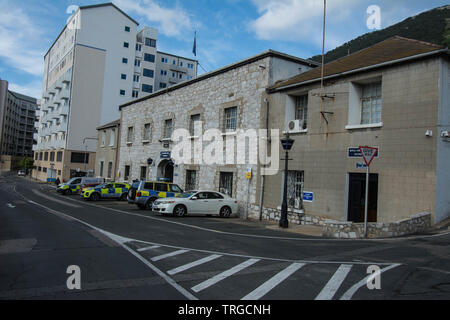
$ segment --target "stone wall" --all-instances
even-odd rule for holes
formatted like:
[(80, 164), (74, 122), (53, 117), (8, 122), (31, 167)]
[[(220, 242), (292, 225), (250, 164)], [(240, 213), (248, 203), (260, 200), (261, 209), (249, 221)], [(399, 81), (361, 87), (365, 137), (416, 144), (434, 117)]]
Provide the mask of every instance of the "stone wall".
[[(426, 232), (431, 226), (431, 213), (426, 212), (410, 216), (410, 218), (401, 220), (393, 223), (368, 223), (367, 228), (368, 238), (386, 238), (395, 237), (418, 233)], [(344, 239), (351, 239), (364, 238), (364, 223), (343, 222), (328, 220), (323, 223), (322, 235), (326, 237)]]
[[(330, 217), (313, 216), (305, 213), (304, 210), (289, 208), (288, 211), (288, 221), (293, 224), (304, 225), (311, 225), (322, 226)], [(279, 221), (281, 217), (281, 207), (277, 207), (276, 209), (263, 207), (262, 214), (262, 220), (269, 220)], [(254, 219), (259, 219), (259, 206), (255, 205), (251, 205), (250, 210), (250, 217)]]

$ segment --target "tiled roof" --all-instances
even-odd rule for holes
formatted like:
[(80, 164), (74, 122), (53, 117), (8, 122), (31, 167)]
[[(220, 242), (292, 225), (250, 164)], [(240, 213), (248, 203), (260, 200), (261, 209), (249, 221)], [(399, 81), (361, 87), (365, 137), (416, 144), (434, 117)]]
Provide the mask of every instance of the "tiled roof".
[(119, 125), (120, 125), (120, 119), (113, 121), (103, 125), (97, 128), (97, 130), (100, 130), (108, 128), (115, 127)]
[[(377, 65), (388, 62), (441, 50), (442, 46), (416, 40), (395, 36), (379, 43), (324, 65), (324, 77), (327, 77), (353, 71), (364, 68)], [(295, 86), (296, 84), (301, 85), (302, 83), (321, 79), (321, 67), (319, 67), (296, 76), (284, 81), (278, 83), (268, 89), (269, 93), (282, 88)]]

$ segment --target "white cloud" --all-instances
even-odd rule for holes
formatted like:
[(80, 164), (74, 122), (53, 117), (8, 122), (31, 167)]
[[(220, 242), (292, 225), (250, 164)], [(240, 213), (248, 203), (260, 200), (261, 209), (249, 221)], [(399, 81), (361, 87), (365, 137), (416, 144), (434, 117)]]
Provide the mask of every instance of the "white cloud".
[(113, 3), (126, 12), (132, 13), (136, 15), (144, 18), (150, 22), (157, 24), (158, 31), (166, 36), (177, 37), (185, 34), (187, 30), (193, 30), (193, 23), (190, 14), (177, 3), (174, 8), (169, 8), (163, 7), (151, 0), (114, 0)]
[[(323, 9), (323, 1), (315, 0), (252, 0), (257, 9), (260, 16), (249, 23), (249, 29), (256, 34), (257, 38), (261, 40), (307, 41), (317, 44), (322, 42)], [(335, 0), (327, 2), (327, 27), (329, 33), (334, 34), (333, 30), (328, 29), (330, 25), (338, 21), (343, 21), (352, 12), (352, 4), (356, 3), (356, 0)], [(336, 35), (330, 35), (333, 40), (333, 45), (337, 42)]]
[(42, 97), (42, 85), (41, 81), (34, 81), (25, 85), (21, 85), (13, 83), (9, 83), (8, 89), (15, 92), (39, 99)]
[(25, 14), (22, 9), (14, 6), (12, 2), (0, 1), (0, 58), (6, 62), (5, 65), (35, 76), (42, 76), (43, 72), (43, 57), (44, 51), (40, 40), (42, 35), (38, 27), (32, 23), (30, 17)]

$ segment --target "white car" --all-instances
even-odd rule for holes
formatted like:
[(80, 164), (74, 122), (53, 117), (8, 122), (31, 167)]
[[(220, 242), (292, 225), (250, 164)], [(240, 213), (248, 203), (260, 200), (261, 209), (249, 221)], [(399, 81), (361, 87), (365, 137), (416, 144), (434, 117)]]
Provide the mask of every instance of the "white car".
[(177, 197), (158, 199), (153, 203), (152, 210), (164, 214), (171, 214), (178, 217), (182, 217), (190, 214), (194, 214), (217, 215), (223, 217), (229, 217), (234, 214), (237, 214), (238, 210), (238, 204), (236, 200), (222, 193), (211, 191), (188, 191)]

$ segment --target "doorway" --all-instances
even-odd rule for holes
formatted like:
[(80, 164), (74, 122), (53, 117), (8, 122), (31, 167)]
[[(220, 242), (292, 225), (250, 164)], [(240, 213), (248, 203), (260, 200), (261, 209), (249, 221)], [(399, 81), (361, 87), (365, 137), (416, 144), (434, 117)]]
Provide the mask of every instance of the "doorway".
[(164, 160), (159, 163), (158, 168), (158, 178), (159, 180), (163, 180), (169, 182), (173, 182), (174, 172), (174, 165), (172, 161), (166, 160)]
[[(349, 185), (348, 208), (348, 221), (356, 223), (364, 223), (365, 203), (366, 173), (349, 173)], [(368, 221), (369, 222), (377, 222), (377, 214), (378, 192), (378, 174), (370, 174), (369, 181)]]

